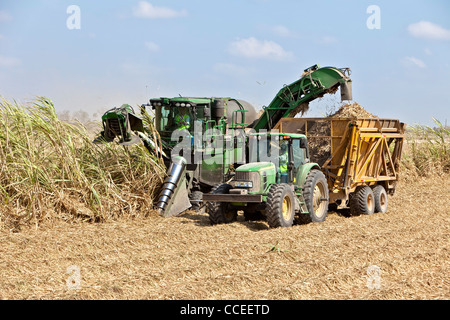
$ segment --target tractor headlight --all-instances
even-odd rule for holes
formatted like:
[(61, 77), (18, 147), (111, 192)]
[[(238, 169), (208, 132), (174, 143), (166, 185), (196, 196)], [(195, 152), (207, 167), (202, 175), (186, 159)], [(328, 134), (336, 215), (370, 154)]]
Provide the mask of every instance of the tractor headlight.
[(253, 187), (253, 183), (251, 182), (236, 182), (235, 185), (236, 187), (251, 188)]

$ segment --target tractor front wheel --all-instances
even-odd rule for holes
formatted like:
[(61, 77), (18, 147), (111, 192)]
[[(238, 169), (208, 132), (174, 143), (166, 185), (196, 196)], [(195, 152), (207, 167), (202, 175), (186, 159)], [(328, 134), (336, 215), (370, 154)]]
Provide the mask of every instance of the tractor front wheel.
[(303, 196), (309, 213), (307, 214), (299, 214), (299, 221), (302, 223), (318, 222), (322, 222), (326, 219), (328, 211), (329, 198), (329, 194), (327, 181), (324, 174), (320, 170), (312, 169), (308, 174), (305, 181), (303, 192)]
[(275, 184), (270, 188), (269, 193), (267, 198), (266, 211), (267, 219), (269, 226), (273, 228), (280, 227), (289, 227), (293, 225), (293, 223), (295, 212), (295, 196), (293, 191), (291, 187), (287, 184)]

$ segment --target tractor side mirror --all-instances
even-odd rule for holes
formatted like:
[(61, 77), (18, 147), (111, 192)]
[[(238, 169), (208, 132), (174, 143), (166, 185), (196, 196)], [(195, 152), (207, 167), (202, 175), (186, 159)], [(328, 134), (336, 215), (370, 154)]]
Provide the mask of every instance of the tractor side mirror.
[(305, 139), (300, 139), (300, 148), (305, 148), (303, 149), (307, 148), (307, 140)]

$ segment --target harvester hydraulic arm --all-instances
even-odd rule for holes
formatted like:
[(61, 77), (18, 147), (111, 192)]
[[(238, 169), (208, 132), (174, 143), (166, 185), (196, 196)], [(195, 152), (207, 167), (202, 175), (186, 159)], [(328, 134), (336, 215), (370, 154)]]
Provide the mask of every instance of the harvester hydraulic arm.
[(349, 68), (340, 69), (332, 67), (327, 67), (319, 68), (317, 64), (305, 70), (301, 78), (289, 85), (283, 87), (268, 106), (264, 108), (263, 113), (252, 126), (257, 131), (263, 129), (270, 130), (277, 124), (280, 119), (288, 117), (293, 117), (300, 112), (305, 112), (308, 108), (308, 103), (317, 98), (321, 97), (327, 93), (335, 93), (340, 85), (341, 89), (341, 100), (352, 100), (351, 78), (349, 78), (350, 72)]

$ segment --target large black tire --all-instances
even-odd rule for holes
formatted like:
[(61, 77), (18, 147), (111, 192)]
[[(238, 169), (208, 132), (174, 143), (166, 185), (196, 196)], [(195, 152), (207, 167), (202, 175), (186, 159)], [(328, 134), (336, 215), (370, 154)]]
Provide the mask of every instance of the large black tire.
[(202, 195), (204, 194), (200, 191), (196, 190), (197, 191), (193, 191), (189, 194), (189, 198), (191, 202), (191, 210), (193, 210), (197, 212), (202, 213), (205, 211), (205, 206), (201, 200), (202, 200)]
[(284, 227), (288, 227), (292, 226), (295, 214), (295, 195), (291, 187), (287, 184), (275, 184), (270, 188), (269, 193), (267, 199), (266, 210), (266, 214), (268, 223), (271, 228)]
[(375, 212), (383, 213), (387, 212), (388, 206), (388, 197), (385, 188), (381, 185), (377, 185), (373, 189), (372, 188), (374, 197), (375, 205)]
[(374, 213), (375, 209), (375, 204), (374, 195), (372, 189), (368, 186), (358, 186), (352, 196), (350, 200), (350, 211), (351, 215), (370, 215)]
[(309, 214), (300, 214), (298, 219), (300, 223), (322, 222), (326, 219), (328, 212), (329, 198), (329, 194), (327, 181), (325, 176), (320, 170), (314, 169), (308, 173), (306, 178), (303, 191), (303, 195)]
[[(237, 210), (229, 207), (228, 203), (218, 202), (207, 202), (206, 206), (210, 221), (213, 225), (217, 224), (230, 223), (237, 220)], [(222, 184), (212, 189), (211, 193), (216, 194), (228, 194), (230, 189), (233, 188), (228, 184)]]

